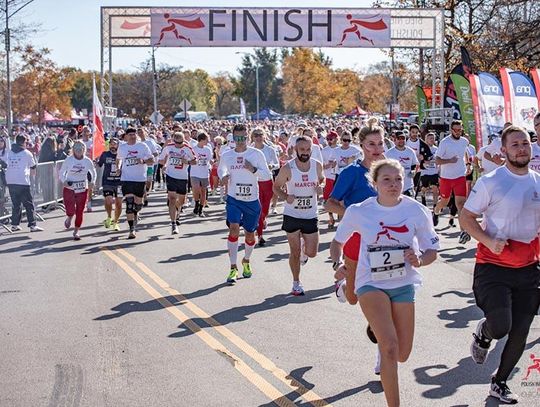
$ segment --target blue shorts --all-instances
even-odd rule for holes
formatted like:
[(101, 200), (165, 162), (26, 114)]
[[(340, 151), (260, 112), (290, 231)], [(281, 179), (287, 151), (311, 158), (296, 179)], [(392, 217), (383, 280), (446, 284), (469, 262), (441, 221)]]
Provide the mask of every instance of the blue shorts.
[(247, 202), (238, 200), (228, 195), (226, 198), (226, 210), (227, 222), (230, 224), (241, 224), (246, 232), (255, 232), (258, 226), (261, 210), (261, 206), (259, 200), (251, 201)]
[(415, 289), (414, 285), (410, 284), (404, 286), (391, 289), (384, 289), (378, 288), (368, 285), (363, 286), (356, 290), (356, 295), (359, 297), (367, 292), (378, 291), (385, 293), (389, 298), (391, 302), (400, 303), (415, 303)]

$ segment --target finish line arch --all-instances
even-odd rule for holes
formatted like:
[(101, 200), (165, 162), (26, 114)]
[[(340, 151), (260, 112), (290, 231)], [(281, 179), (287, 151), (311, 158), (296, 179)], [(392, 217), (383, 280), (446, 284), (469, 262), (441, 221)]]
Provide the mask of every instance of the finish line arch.
[(391, 48), (414, 48), (432, 50), (432, 108), (443, 107), (444, 73), (444, 9), (406, 8), (397, 9), (377, 8), (266, 8), (216, 7), (206, 8), (184, 7), (101, 7), (101, 98), (105, 106), (112, 106), (113, 100), (112, 73), (112, 49), (118, 47), (307, 47)]

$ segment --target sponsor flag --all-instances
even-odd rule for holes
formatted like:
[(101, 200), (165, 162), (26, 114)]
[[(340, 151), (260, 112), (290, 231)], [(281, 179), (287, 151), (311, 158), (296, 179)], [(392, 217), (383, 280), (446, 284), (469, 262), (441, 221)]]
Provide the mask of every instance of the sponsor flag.
[(503, 85), (505, 104), (505, 112), (506, 120), (524, 128), (530, 131), (534, 131), (534, 117), (538, 110), (538, 100), (534, 85), (528, 76), (524, 73), (515, 71), (505, 68), (501, 68), (500, 73)]
[(444, 108), (452, 109), (452, 118), (458, 120), (462, 118), (459, 102), (457, 98), (455, 87), (451, 77), (452, 74), (456, 74), (461, 75), (463, 71), (462, 65), (460, 64), (453, 69), (449, 78), (447, 79), (445, 88), (444, 99)]
[(105, 143), (103, 127), (103, 108), (97, 94), (96, 84), (94, 76), (93, 79), (93, 135), (92, 154), (91, 158), (94, 159), (98, 158), (105, 150)]
[(247, 115), (246, 108), (244, 100), (241, 97), (240, 100), (240, 113), (244, 121), (245, 119), (246, 121)]
[(429, 103), (423, 88), (419, 86), (416, 86), (417, 93), (418, 113), (418, 124), (422, 124), (426, 115), (426, 111), (429, 107)]
[(474, 145), (477, 145), (475, 124), (473, 102), (472, 98), (471, 87), (468, 80), (461, 75), (453, 74), (450, 76), (454, 86), (459, 104), (465, 133), (469, 134), (471, 141)]
[(537, 68), (533, 68), (530, 72), (530, 76), (532, 77), (534, 85), (535, 85), (535, 89), (537, 97), (538, 107), (540, 110), (540, 75)]
[(479, 148), (486, 144), (489, 135), (495, 133), (499, 133), (503, 128), (505, 121), (504, 106), (505, 106), (501, 83), (496, 77), (488, 73), (483, 72), (479, 72), (478, 75), (470, 75), (470, 82), (473, 99), (476, 129), (477, 143), (477, 147)]
[(461, 53), (462, 64), (461, 65), (462, 73), (458, 73), (461, 75), (465, 77), (466, 78), (473, 73), (473, 71), (471, 59), (469, 53), (465, 47), (461, 45), (460, 49)]

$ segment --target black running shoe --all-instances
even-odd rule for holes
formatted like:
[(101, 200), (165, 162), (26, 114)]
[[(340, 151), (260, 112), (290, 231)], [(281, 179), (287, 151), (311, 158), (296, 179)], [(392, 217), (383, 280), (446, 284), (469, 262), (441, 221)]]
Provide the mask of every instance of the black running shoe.
[(432, 217), (433, 221), (433, 225), (436, 226), (438, 225), (439, 221), (439, 215), (435, 214), (435, 213), (434, 211)]
[(258, 242), (258, 246), (260, 247), (264, 247), (266, 243), (265, 239), (262, 237), (261, 237)]
[(421, 197), (421, 201), (422, 205), (427, 206), (427, 203), (426, 198), (423, 194)]

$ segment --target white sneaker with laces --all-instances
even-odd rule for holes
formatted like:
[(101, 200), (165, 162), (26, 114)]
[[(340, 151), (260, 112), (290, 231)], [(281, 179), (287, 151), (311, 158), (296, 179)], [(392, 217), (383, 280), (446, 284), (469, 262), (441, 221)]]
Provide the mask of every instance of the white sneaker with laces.
[(30, 232), (39, 232), (44, 230), (43, 228), (36, 226), (31, 226), (30, 228)]
[(341, 279), (343, 280), (339, 280), (336, 284), (336, 291), (335, 291), (337, 299), (340, 303), (344, 303), (347, 301), (345, 293), (346, 283), (345, 279)]
[(377, 347), (377, 352), (376, 363), (374, 368), (374, 372), (376, 375), (380, 375), (381, 369), (381, 356), (380, 351)]
[(12, 226), (11, 227), (11, 231), (14, 232), (22, 230), (22, 228), (18, 225), (14, 225)]
[(507, 404), (517, 404), (519, 400), (518, 396), (511, 391), (507, 385), (505, 381), (496, 381), (494, 376), (492, 379), (489, 395), (494, 397)]
[(291, 294), (295, 296), (302, 296), (305, 294), (304, 289), (301, 283), (299, 282), (293, 282), (293, 286), (292, 289)]

